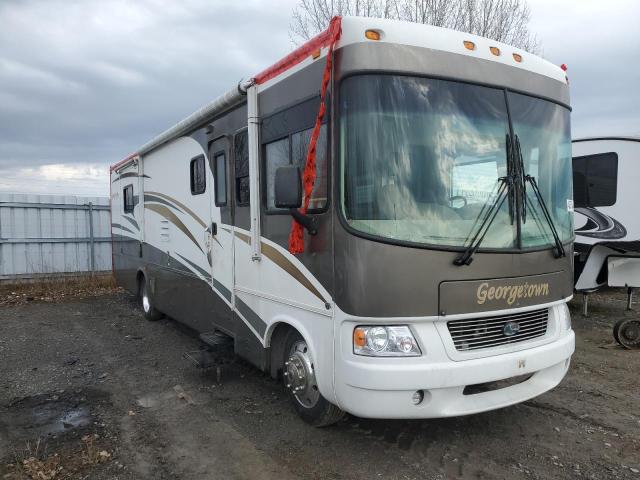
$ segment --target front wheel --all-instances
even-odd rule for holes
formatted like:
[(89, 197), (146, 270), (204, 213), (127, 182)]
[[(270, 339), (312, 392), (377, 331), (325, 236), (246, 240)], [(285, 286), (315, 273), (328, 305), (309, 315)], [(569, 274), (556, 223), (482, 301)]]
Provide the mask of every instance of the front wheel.
[(155, 321), (160, 319), (164, 316), (160, 311), (156, 309), (154, 305), (150, 293), (150, 289), (146, 277), (141, 277), (140, 284), (140, 296), (141, 304), (145, 318), (150, 321)]
[(311, 353), (305, 340), (297, 331), (293, 330), (288, 333), (285, 343), (283, 366), (283, 377), (288, 396), (299, 416), (308, 423), (318, 427), (328, 426), (337, 422), (344, 416), (344, 412), (324, 398), (318, 388), (315, 373), (315, 369)]

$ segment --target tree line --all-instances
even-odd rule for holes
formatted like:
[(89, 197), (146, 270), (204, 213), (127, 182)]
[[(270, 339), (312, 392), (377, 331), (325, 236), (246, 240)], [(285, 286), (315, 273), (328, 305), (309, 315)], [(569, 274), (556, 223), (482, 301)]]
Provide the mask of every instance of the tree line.
[(293, 43), (299, 43), (312, 37), (326, 28), (332, 16), (360, 16), (402, 20), (448, 28), (475, 34), (514, 46), (533, 53), (539, 52), (539, 43), (535, 35), (529, 30), (530, 10), (526, 0), (301, 0), (293, 10), (290, 34)]

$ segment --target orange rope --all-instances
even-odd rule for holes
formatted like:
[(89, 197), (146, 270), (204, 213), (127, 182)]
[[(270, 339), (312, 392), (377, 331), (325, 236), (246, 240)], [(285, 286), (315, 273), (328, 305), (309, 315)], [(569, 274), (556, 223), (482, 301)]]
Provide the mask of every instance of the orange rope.
[[(314, 127), (309, 144), (303, 176), (304, 200), (300, 212), (305, 214), (308, 209), (317, 174), (316, 167), (316, 146), (326, 109), (325, 103), (327, 87), (331, 78), (331, 74), (334, 48), (341, 35), (341, 17), (334, 17), (331, 21), (328, 30), (330, 34), (330, 39), (320, 93), (320, 104)], [(293, 254), (304, 253), (304, 227), (294, 219), (292, 223), (289, 239), (289, 251)]]

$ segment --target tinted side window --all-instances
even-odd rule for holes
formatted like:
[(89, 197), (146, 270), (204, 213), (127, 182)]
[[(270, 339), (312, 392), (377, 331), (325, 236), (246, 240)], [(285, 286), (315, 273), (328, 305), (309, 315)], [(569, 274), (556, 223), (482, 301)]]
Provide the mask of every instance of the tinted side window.
[(618, 156), (614, 151), (606, 153), (583, 156), (573, 158), (574, 202), (576, 207), (593, 207), (610, 206), (615, 204), (617, 196), (617, 182)]
[(201, 155), (191, 160), (190, 165), (190, 186), (192, 195), (196, 195), (204, 193), (206, 189), (206, 184), (205, 161), (204, 156)]
[(236, 198), (239, 206), (248, 205), (250, 200), (249, 166), (248, 139), (248, 134), (246, 130), (236, 135), (234, 141), (235, 166), (236, 192)]
[(123, 190), (123, 196), (124, 212), (129, 213), (133, 212), (135, 207), (133, 195), (133, 185), (127, 185)]
[(265, 145), (266, 184), (267, 200), (267, 210), (270, 211), (276, 210), (275, 205), (275, 175), (278, 168), (283, 166), (290, 165), (290, 144), (288, 137)]
[(215, 203), (218, 206), (222, 206), (227, 204), (226, 179), (226, 158), (224, 152), (222, 152), (215, 154), (214, 161)]
[[(275, 175), (277, 168), (287, 165), (295, 165), (299, 167), (302, 175), (304, 174), (308, 148), (313, 130), (312, 128), (293, 134), (287, 137), (265, 145), (265, 175), (267, 198), (267, 211), (282, 211), (275, 208), (274, 187)], [(317, 210), (325, 208), (327, 204), (327, 124), (322, 124), (316, 147), (316, 178), (309, 204), (309, 211)]]

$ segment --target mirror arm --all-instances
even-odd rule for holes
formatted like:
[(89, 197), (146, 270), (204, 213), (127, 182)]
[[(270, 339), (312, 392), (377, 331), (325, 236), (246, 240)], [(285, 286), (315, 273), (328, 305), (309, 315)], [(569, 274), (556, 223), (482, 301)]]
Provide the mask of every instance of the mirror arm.
[(289, 211), (292, 217), (299, 223), (307, 230), (309, 234), (315, 236), (318, 232), (318, 222), (317, 218), (302, 213), (296, 208), (291, 208)]

